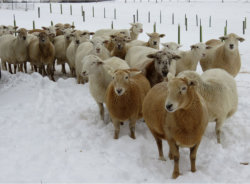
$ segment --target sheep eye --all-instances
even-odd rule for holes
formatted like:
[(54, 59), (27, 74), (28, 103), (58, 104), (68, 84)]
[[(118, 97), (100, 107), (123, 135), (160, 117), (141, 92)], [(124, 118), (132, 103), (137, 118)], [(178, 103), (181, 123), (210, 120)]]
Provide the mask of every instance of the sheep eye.
[(180, 90), (185, 91), (186, 89), (186, 87), (182, 87), (182, 89)]
[(128, 76), (126, 76), (125, 79), (128, 79)]
[(169, 47), (167, 44), (166, 47)]
[(158, 60), (158, 64), (161, 64), (160, 60), (159, 62)]
[(200, 47), (197, 46), (196, 48), (198, 49)]

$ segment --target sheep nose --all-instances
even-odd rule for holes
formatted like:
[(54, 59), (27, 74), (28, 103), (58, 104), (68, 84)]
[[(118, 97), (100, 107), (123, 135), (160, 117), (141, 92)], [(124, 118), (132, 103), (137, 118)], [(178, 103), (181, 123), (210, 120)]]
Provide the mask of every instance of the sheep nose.
[(231, 50), (232, 49), (234, 48), (234, 45), (232, 44), (229, 45)]
[(152, 42), (155, 44), (153, 45), (157, 45), (157, 41)]
[(24, 35), (23, 40), (26, 40), (26, 37)]
[(97, 48), (96, 51), (98, 53), (100, 53), (100, 48)]
[(166, 108), (168, 111), (172, 111), (172, 108), (173, 104), (168, 104), (167, 106), (166, 104)]
[(143, 31), (143, 29), (140, 29), (141, 34)]
[(86, 76), (86, 71), (82, 72), (82, 75), (85, 76)]
[(118, 94), (121, 94), (122, 90), (123, 89), (118, 89), (116, 90)]
[(78, 40), (76, 40), (76, 44), (79, 44), (81, 42)]
[(66, 39), (69, 40), (70, 38), (71, 37), (67, 36)]
[(167, 71), (162, 71), (163, 78), (164, 77), (166, 77), (168, 73)]

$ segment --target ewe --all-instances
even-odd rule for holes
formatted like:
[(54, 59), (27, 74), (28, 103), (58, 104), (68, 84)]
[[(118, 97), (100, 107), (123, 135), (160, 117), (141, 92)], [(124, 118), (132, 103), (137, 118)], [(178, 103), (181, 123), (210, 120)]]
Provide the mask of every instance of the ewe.
[(165, 160), (162, 148), (162, 139), (167, 141), (169, 145), (169, 158), (174, 160), (174, 169), (172, 175), (173, 179), (179, 177), (179, 147), (186, 147), (190, 148), (191, 171), (196, 172), (196, 154), (200, 143), (208, 122), (208, 114), (205, 102), (195, 88), (194, 83), (189, 83), (187, 79), (183, 78), (173, 78), (172, 74), (168, 74), (168, 82), (163, 82), (156, 85), (149, 91), (143, 102), (143, 116), (145, 121), (156, 141), (160, 160)]

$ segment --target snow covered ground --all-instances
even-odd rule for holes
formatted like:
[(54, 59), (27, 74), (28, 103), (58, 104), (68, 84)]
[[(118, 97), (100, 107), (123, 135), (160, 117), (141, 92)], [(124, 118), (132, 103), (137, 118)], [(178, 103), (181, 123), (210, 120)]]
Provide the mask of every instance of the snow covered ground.
[[(73, 78), (62, 76), (59, 72), (61, 67), (57, 67), (56, 82), (50, 81), (47, 77), (43, 78), (37, 73), (27, 74), (19, 73), (15, 75), (11, 75), (3, 70), (0, 82), (0, 183), (15, 182), (45, 183), (54, 182), (158, 182), (250, 182), (250, 165), (241, 165), (242, 162), (250, 163), (250, 82), (250, 66), (249, 61), (250, 55), (249, 28), (242, 36), (242, 22), (245, 17), (250, 18), (250, 4), (244, 1), (227, 3), (198, 1), (189, 3), (181, 1), (177, 2), (172, 0), (172, 2), (157, 3), (144, 1), (143, 3), (130, 1), (126, 4), (122, 1), (95, 3), (73, 4), (73, 16), (69, 12), (70, 4), (63, 4), (63, 15), (60, 14), (60, 4), (53, 4), (53, 13), (49, 14), (49, 4), (36, 4), (35, 11), (24, 11), (0, 10), (0, 24), (13, 24), (13, 14), (15, 14), (17, 25), (21, 27), (31, 28), (34, 19), (37, 27), (49, 25), (51, 20), (55, 23), (60, 22), (74, 22), (78, 29), (87, 29), (93, 31), (102, 28), (109, 28), (112, 20), (115, 28), (129, 27), (128, 23), (133, 21), (133, 14), (139, 9), (139, 22), (144, 23), (144, 32), (139, 38), (147, 41), (146, 32), (152, 32), (154, 21), (157, 25), (157, 32), (167, 34), (163, 41), (177, 41), (177, 24), (181, 24), (181, 43), (184, 49), (188, 49), (191, 44), (199, 42), (199, 29), (196, 25), (195, 15), (202, 19), (204, 41), (222, 36), (224, 32), (225, 21), (228, 20), (228, 33), (233, 31), (247, 40), (239, 45), (242, 61), (241, 73), (236, 77), (239, 96), (239, 103), (238, 110), (234, 116), (225, 122), (221, 138), (222, 144), (217, 144), (214, 129), (214, 123), (210, 123), (205, 133), (197, 154), (197, 173), (190, 173), (189, 149), (180, 149), (180, 170), (182, 174), (177, 180), (172, 180), (173, 161), (168, 160), (164, 162), (158, 160), (158, 151), (154, 140), (145, 123), (138, 121), (136, 128), (136, 140), (130, 139), (128, 124), (122, 126), (119, 140), (113, 140), (113, 125), (104, 123), (99, 119), (98, 108), (89, 92), (88, 85), (78, 85)], [(86, 12), (86, 22), (82, 22), (81, 11), (81, 4)], [(184, 17), (187, 13), (188, 23), (188, 32), (184, 28)], [(168, 144), (163, 142), (165, 157), (168, 153)], [(37, 18), (37, 6), (41, 7), (41, 19)], [(151, 22), (148, 24), (147, 11), (151, 11)], [(117, 20), (113, 19), (113, 11), (115, 7), (117, 11)], [(172, 13), (175, 13), (175, 25), (172, 25)], [(106, 19), (103, 18), (103, 7), (106, 7)], [(212, 27), (209, 28), (209, 16), (212, 16)], [(162, 13), (162, 24), (159, 23), (160, 9)], [(95, 18), (92, 17), (92, 9), (93, 5), (95, 9)], [(202, 71), (199, 66), (197, 71)]]

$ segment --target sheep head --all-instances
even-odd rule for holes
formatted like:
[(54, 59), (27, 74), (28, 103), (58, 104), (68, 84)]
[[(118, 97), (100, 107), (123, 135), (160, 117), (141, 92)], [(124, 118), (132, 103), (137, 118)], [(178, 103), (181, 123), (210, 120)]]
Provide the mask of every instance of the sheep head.
[(173, 60), (177, 60), (181, 58), (179, 55), (173, 53), (161, 51), (155, 52), (157, 53), (147, 55), (147, 57), (153, 59), (155, 69), (163, 78), (167, 77), (168, 74), (170, 70), (171, 66), (175, 61)]
[(192, 91), (194, 90), (193, 86), (195, 86), (195, 83), (189, 83), (187, 79), (185, 78), (176, 78), (170, 74), (168, 76), (168, 80), (167, 87), (168, 87), (166, 100), (165, 103), (165, 109), (169, 112), (171, 113), (181, 109), (185, 109), (191, 102), (192, 104), (192, 96), (193, 98)]
[(220, 37), (219, 39), (225, 42), (225, 46), (227, 50), (232, 51), (234, 51), (238, 49), (238, 41), (243, 42), (245, 39), (233, 33), (232, 33), (230, 34), (229, 34), (225, 36)]
[(148, 40), (149, 45), (153, 48), (157, 48), (158, 50), (160, 42), (160, 38), (162, 38), (166, 35), (165, 34), (153, 33), (147, 33), (147, 34), (149, 37), (149, 42)]
[(129, 88), (130, 82), (131, 77), (132, 77), (141, 73), (141, 71), (134, 69), (129, 69), (123, 70), (119, 69), (115, 71), (112, 76), (113, 76), (113, 80), (112, 82), (114, 86), (114, 93), (115, 91), (116, 95), (121, 96), (126, 93), (127, 89)]

